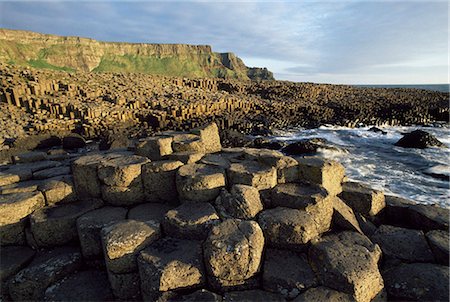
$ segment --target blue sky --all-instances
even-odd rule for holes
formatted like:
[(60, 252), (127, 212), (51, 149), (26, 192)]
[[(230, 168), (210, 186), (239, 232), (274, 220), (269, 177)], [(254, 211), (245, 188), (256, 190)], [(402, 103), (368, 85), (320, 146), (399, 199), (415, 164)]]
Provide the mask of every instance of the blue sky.
[(321, 1), (145, 1), (13, 1), (0, 1), (0, 27), (19, 29), (62, 35), (83, 36), (105, 41), (205, 44), (211, 45), (214, 51), (223, 52), (231, 51), (241, 57), (248, 66), (265, 66), (274, 72), (277, 79), (299, 81), (355, 84), (360, 83), (372, 84), (449, 83), (449, 65), (448, 52), (449, 30), (448, 25), (449, 1), (398, 1), (394, 0), (374, 1), (353, 0), (347, 1), (329, 0), (325, 2)]

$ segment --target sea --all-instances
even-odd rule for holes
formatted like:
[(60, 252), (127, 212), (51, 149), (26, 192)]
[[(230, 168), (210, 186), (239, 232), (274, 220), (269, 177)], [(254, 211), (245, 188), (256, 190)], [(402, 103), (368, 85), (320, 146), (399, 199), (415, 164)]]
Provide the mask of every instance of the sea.
[[(345, 166), (348, 180), (364, 182), (375, 189), (383, 190), (386, 194), (399, 196), (423, 204), (438, 204), (444, 207), (450, 208), (450, 194), (448, 177), (450, 176), (450, 128), (446, 125), (439, 127), (396, 127), (388, 126), (379, 128), (386, 132), (385, 134), (369, 131), (370, 127), (352, 128), (329, 126), (324, 126), (314, 129), (304, 129), (296, 128), (274, 132), (273, 139), (290, 142), (302, 139), (319, 137), (327, 140), (337, 150), (319, 149), (319, 155), (329, 159), (336, 160)], [(394, 145), (403, 135), (403, 134), (417, 129), (421, 129), (432, 134), (445, 144), (448, 148), (439, 148), (415, 149), (398, 147)]]
[(419, 89), (435, 91), (442, 92), (450, 92), (450, 84), (431, 84), (403, 85), (402, 84), (396, 85), (366, 85), (360, 84), (362, 85), (352, 85), (358, 87), (379, 88), (406, 88)]

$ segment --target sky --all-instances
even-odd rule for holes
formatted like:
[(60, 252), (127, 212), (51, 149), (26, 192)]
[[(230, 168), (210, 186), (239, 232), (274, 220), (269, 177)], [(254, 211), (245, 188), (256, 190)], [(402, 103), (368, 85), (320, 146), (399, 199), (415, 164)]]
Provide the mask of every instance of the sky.
[(253, 0), (227, 1), (55, 1), (0, 1), (0, 28), (29, 30), (44, 33), (87, 37), (104, 41), (156, 43), (210, 44), (215, 52), (233, 52), (244, 60), (247, 66), (266, 67), (274, 73), (276, 79), (303, 82), (354, 84), (420, 84), (449, 83), (449, 20), (450, 1), (412, 0), (407, 1), (389, 0), (371, 1), (367, 0), (287, 1), (259, 1)]

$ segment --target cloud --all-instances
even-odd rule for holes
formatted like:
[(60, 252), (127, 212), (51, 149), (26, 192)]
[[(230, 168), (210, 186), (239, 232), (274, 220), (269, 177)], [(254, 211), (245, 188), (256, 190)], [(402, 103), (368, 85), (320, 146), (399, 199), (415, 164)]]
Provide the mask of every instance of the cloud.
[[(90, 1), (72, 2), (68, 1), (38, 2), (0, 2), (0, 23), (2, 27), (31, 30), (62, 35), (77, 35), (107, 41), (204, 44), (212, 45), (214, 50), (220, 52), (231, 51), (244, 58), (250, 66), (255, 62), (272, 69), (277, 77), (295, 80), (343, 79), (355, 82), (364, 78), (370, 82), (370, 77), (377, 81), (383, 73), (395, 81), (405, 76), (404, 70), (414, 73), (435, 70), (436, 74), (426, 72), (433, 80), (446, 81), (448, 70), (447, 56), (448, 52), (448, 3), (444, 1), (332, 1), (320, 2), (312, 1), (164, 1)], [(416, 75), (417, 81), (423, 80), (423, 75)]]

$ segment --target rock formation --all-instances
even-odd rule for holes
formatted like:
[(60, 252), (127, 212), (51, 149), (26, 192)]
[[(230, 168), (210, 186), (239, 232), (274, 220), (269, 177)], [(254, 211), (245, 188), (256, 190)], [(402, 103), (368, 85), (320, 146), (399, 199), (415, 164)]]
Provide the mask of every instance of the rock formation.
[(212, 52), (211, 47), (207, 45), (165, 44), (125, 43), (100, 42), (92, 39), (77, 37), (66, 37), (16, 30), (0, 29), (0, 62), (56, 70), (93, 72), (131, 72), (185, 77), (228, 78), (234, 78), (242, 80), (273, 80), (273, 74), (265, 68), (247, 68), (242, 61), (232, 53), (218, 53)]
[[(345, 170), (339, 163), (312, 157), (290, 157), (274, 150), (242, 148), (222, 148), (216, 124), (194, 129), (189, 133), (165, 133), (149, 138), (133, 152), (122, 150), (108, 151), (52, 157), (47, 154), (18, 156), (15, 164), (0, 166), (0, 238), (1, 250), (0, 275), (2, 300), (97, 300), (196, 301), (204, 299), (211, 301), (320, 301), (335, 299), (340, 301), (421, 300), (449, 300), (448, 240), (449, 210), (430, 205), (419, 205), (397, 197), (387, 196), (360, 183), (345, 182)], [(199, 140), (203, 148), (199, 156), (188, 163), (173, 159), (174, 149), (192, 148), (192, 140)], [(61, 169), (63, 175), (53, 176), (53, 169)], [(181, 135), (190, 139), (176, 140)]]

